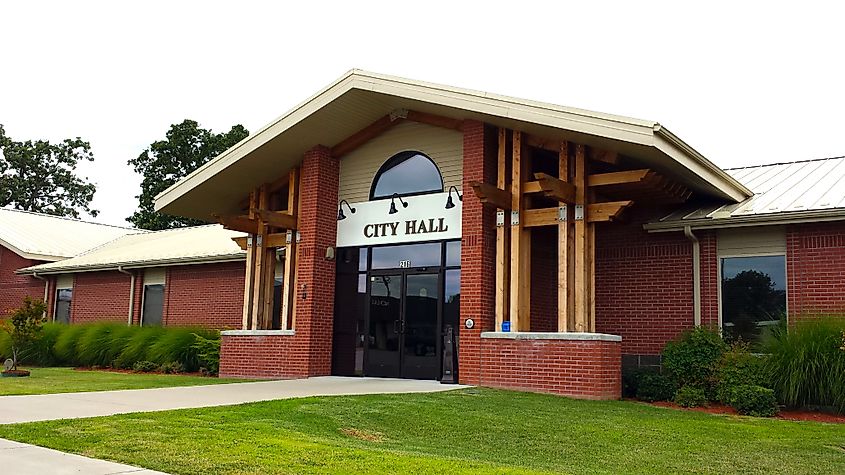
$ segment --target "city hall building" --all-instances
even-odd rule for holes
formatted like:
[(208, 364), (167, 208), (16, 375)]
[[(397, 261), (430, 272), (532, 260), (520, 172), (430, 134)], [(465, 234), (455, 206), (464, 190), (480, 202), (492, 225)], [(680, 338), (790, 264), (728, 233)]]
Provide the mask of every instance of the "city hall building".
[[(220, 374), (229, 377), (286, 378), (332, 375), (414, 378), (547, 392), (594, 399), (620, 398), (622, 366), (657, 366), (665, 343), (698, 324), (720, 329), (728, 336), (751, 340), (781, 319), (845, 311), (845, 157), (722, 170), (658, 123), (354, 70), (157, 196), (156, 207), (160, 212), (220, 223), (200, 229), (128, 235), (75, 258), (16, 270), (16, 278), (40, 276), (50, 299), (59, 280), (73, 286), (73, 300), (95, 278), (121, 280), (109, 293), (122, 296), (115, 309), (132, 324), (201, 324), (223, 329)], [(148, 319), (142, 297), (149, 289), (164, 295)], [(97, 307), (94, 289), (87, 296), (80, 308)]]

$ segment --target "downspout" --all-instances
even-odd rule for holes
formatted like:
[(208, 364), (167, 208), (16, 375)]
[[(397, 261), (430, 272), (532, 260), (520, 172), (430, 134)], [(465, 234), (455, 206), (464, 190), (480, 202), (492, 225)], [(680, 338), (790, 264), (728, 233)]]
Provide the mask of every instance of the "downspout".
[(693, 250), (693, 281), (694, 319), (694, 323), (696, 327), (701, 326), (701, 308), (700, 283), (701, 279), (700, 270), (700, 244), (698, 239), (692, 232), (691, 227), (688, 225), (684, 227), (684, 235), (692, 242)]
[[(43, 301), (46, 305), (49, 295), (49, 281), (48, 279), (37, 274), (37, 272), (33, 272), (32, 275), (35, 278), (41, 280), (45, 282), (44, 291), (44, 296)], [(47, 318), (47, 308), (45, 305), (45, 309), (42, 316), (43, 318)]]
[(130, 276), (130, 284), (129, 303), (128, 318), (127, 325), (131, 326), (133, 322), (134, 302), (135, 287), (136, 277), (135, 273), (131, 272), (125, 271), (122, 266), (118, 266), (117, 271)]

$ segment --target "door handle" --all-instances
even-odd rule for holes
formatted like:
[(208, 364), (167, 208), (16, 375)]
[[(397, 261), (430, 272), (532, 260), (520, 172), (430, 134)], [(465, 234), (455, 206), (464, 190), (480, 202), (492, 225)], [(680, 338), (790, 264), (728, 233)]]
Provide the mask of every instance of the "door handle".
[(399, 334), (401, 333), (401, 320), (395, 320), (394, 323), (394, 333)]

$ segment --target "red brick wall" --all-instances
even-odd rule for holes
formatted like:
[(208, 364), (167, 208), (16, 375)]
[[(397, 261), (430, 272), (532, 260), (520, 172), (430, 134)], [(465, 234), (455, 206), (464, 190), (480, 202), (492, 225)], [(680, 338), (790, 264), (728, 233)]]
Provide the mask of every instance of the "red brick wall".
[(71, 307), (71, 323), (81, 323), (97, 321), (121, 321), (126, 322), (129, 310), (130, 276), (116, 271), (104, 271), (100, 272), (83, 272), (75, 274)]
[(558, 332), (557, 308), (558, 271), (557, 266), (557, 239), (558, 235), (556, 226), (534, 227), (532, 233), (531, 256), (531, 307), (530, 330), (540, 332)]
[(791, 225), (787, 229), (787, 302), (790, 318), (813, 315), (834, 314), (845, 314), (845, 222)]
[(596, 225), (596, 328), (598, 332), (623, 336), (622, 352), (626, 354), (652, 355), (659, 354), (667, 342), (693, 326), (692, 243), (680, 232), (647, 234), (641, 227), (647, 215), (631, 215), (631, 224), (605, 223)]
[(586, 399), (617, 399), (621, 397), (621, 346), (619, 342), (595, 340), (528, 340), (484, 338), (482, 342), (482, 371), (480, 383), (483, 386), (551, 393)]
[(16, 275), (15, 271), (19, 269), (43, 263), (44, 262), (24, 258), (7, 248), (0, 246), (0, 318), (4, 317), (10, 310), (20, 307), (25, 296), (40, 299), (44, 299), (44, 292), (45, 282), (30, 276)]
[[(495, 323), (495, 210), (488, 206), (484, 207), (471, 190), (470, 182), (477, 181), (496, 184), (496, 179), (495, 134), (476, 121), (466, 121), (464, 125), (463, 150), (463, 194), (460, 323), (458, 346), (459, 367), (458, 372), (460, 382), (466, 384), (479, 384), (481, 374), (481, 331), (493, 331)], [(476, 323), (472, 329), (467, 329), (463, 323), (469, 317)]]
[(712, 328), (718, 328), (719, 324), (719, 314), (718, 291), (720, 283), (720, 278), (718, 271), (717, 239), (715, 231), (695, 231), (695, 236), (699, 239), (700, 257), (701, 297), (701, 325)]
[(277, 378), (299, 378), (308, 376), (310, 359), (307, 347), (303, 344), (305, 340), (298, 335), (247, 336), (239, 335), (235, 336), (223, 335), (222, 339), (220, 364), (219, 373), (220, 377), (232, 377), (266, 379)]
[(221, 329), (240, 329), (242, 324), (245, 270), (243, 261), (233, 262), (169, 267), (167, 271), (165, 294), (163, 323), (168, 326), (184, 326), (197, 325)]

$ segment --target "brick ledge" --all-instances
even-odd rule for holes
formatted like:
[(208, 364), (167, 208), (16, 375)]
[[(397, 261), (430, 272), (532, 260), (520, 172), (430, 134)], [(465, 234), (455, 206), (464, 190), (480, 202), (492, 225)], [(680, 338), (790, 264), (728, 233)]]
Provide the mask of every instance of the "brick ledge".
[(600, 333), (562, 332), (481, 332), (481, 338), (494, 339), (538, 340), (574, 340), (601, 341), (622, 342), (622, 337), (618, 335)]
[(222, 336), (291, 336), (295, 335), (295, 330), (228, 330), (224, 331), (220, 331)]

